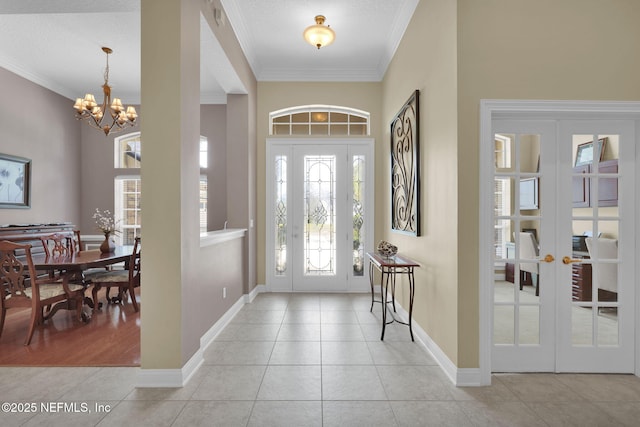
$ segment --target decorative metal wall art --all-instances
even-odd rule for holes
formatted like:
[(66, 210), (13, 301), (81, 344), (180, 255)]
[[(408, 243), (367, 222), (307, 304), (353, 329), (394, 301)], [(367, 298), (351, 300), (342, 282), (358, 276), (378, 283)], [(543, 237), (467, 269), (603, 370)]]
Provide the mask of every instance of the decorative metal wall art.
[(420, 176), (419, 171), (420, 158), (419, 153), (419, 92), (417, 89), (400, 110), (391, 123), (391, 208), (392, 230), (416, 236), (420, 236), (419, 185)]

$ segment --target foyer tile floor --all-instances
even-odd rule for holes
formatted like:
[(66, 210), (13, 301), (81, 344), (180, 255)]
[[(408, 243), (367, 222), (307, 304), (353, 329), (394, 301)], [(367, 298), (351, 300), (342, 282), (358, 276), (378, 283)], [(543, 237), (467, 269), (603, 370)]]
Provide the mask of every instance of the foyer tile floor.
[[(323, 294), (262, 294), (241, 310), (205, 352), (205, 363), (185, 387), (178, 389), (138, 389), (134, 388), (136, 368), (0, 368), (0, 401), (22, 404), (21, 413), (0, 412), (0, 426), (11, 426), (283, 426), (637, 426), (640, 418), (640, 379), (631, 375), (517, 374), (494, 375), (491, 387), (455, 388), (420, 344), (411, 342), (407, 326), (392, 324), (388, 328), (384, 343), (380, 341), (380, 305), (376, 304), (372, 315), (369, 295)], [(36, 402), (35, 412), (24, 412), (24, 403)], [(39, 402), (44, 402), (51, 412), (45, 413)], [(58, 402), (66, 402), (67, 408), (59, 406)]]

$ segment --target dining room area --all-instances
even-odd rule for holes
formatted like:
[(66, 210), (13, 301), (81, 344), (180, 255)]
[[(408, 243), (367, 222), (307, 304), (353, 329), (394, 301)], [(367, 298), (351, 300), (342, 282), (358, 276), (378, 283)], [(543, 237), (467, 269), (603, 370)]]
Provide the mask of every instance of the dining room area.
[[(81, 233), (70, 223), (54, 224), (14, 224), (0, 227), (0, 281), (2, 285), (0, 331), (0, 366), (140, 366), (140, 299), (141, 245), (139, 237), (132, 245), (117, 245), (106, 231), (104, 241), (91, 244), (95, 236), (90, 236), (83, 242)], [(111, 229), (115, 224), (111, 220), (101, 224)]]

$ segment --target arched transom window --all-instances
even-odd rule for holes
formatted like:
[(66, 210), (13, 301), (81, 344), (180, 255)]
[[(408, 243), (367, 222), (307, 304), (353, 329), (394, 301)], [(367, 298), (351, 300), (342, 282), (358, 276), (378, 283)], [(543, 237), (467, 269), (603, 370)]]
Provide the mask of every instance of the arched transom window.
[(309, 105), (305, 106), (293, 107), (272, 112), (269, 116), (270, 120), (270, 135), (282, 136), (286, 135), (305, 136), (366, 136), (370, 134), (369, 124), (370, 114), (365, 111), (344, 107), (325, 105)]

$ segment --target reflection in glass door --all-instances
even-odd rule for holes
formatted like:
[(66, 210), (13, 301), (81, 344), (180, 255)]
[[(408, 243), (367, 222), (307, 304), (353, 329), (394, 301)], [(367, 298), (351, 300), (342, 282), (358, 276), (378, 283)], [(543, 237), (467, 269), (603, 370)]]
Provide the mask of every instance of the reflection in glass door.
[(559, 221), (562, 229), (572, 231), (558, 236), (563, 240), (558, 244), (560, 283), (558, 321), (558, 372), (634, 372), (634, 273), (634, 212), (633, 167), (635, 155), (634, 124), (628, 121), (563, 121), (560, 125), (561, 150), (559, 156), (562, 186), (573, 195), (571, 200), (559, 205)]
[(634, 167), (635, 149), (633, 121), (540, 121), (494, 120), (494, 217), (493, 267), (494, 271), (493, 304), (492, 367), (493, 372), (509, 371), (584, 372), (634, 372), (634, 301), (635, 225)]
[(494, 121), (494, 240), (493, 335), (492, 367), (499, 371), (536, 371), (553, 370), (554, 356), (553, 314), (554, 310), (553, 286), (550, 286), (552, 271), (547, 261), (553, 262), (551, 253), (555, 225), (553, 219), (555, 189), (546, 187), (555, 180), (555, 170), (548, 167), (549, 150), (555, 146), (555, 127), (547, 122), (510, 122)]

